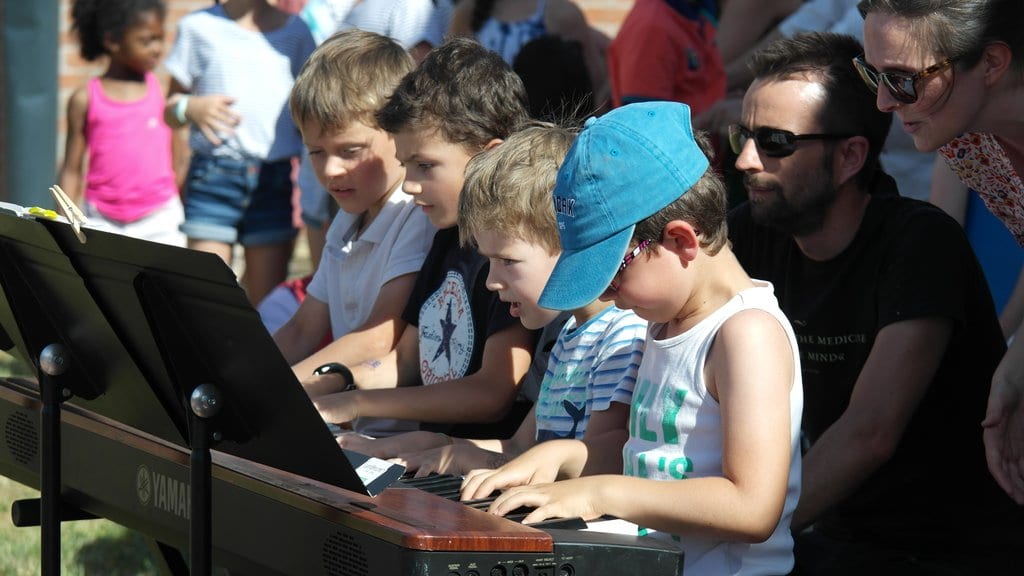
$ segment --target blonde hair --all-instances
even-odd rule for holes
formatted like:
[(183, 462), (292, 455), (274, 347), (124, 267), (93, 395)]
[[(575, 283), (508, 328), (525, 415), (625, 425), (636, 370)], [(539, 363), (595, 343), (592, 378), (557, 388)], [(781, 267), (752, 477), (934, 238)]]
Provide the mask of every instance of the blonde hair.
[(314, 123), (326, 132), (336, 132), (357, 121), (371, 127), (379, 128), (374, 115), (383, 105), (405, 75), (413, 69), (414, 61), (407, 51), (388, 37), (357, 29), (349, 29), (334, 34), (322, 43), (311, 55), (303, 66), (294, 84), (290, 99), (290, 110), (295, 124), (301, 128), (306, 123)]
[(561, 252), (552, 196), (557, 173), (576, 134), (575, 130), (548, 123), (534, 122), (522, 130), (514, 133), (498, 146), (474, 156), (467, 165), (465, 179), (458, 209), (458, 224), (461, 242), (465, 245), (473, 245), (473, 234), (480, 231), (492, 231), (535, 243), (545, 248), (553, 255)]

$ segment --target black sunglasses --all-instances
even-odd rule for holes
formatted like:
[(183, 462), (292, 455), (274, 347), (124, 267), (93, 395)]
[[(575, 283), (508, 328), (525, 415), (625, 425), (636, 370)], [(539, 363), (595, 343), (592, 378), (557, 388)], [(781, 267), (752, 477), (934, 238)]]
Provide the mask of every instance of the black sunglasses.
[(739, 155), (749, 139), (753, 137), (758, 149), (762, 151), (766, 156), (779, 158), (788, 156), (794, 153), (798, 142), (804, 140), (826, 140), (850, 138), (854, 134), (804, 134), (798, 135), (788, 131), (774, 128), (762, 127), (752, 130), (738, 124), (731, 124), (728, 129), (730, 147), (735, 154)]
[(911, 104), (917, 101), (918, 97), (916, 86), (918, 81), (952, 66), (955, 59), (948, 58), (938, 63), (915, 73), (910, 73), (897, 71), (879, 72), (864, 60), (862, 55), (853, 58), (853, 64), (862, 79), (873, 92), (877, 93), (880, 80), (896, 100), (905, 104)]

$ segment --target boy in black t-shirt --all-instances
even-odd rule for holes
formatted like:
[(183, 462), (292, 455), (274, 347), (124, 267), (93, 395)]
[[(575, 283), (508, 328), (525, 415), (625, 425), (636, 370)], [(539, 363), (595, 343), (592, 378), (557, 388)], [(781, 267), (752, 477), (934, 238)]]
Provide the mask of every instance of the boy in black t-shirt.
[(501, 58), (469, 38), (453, 38), (431, 52), (418, 68), (408, 74), (376, 117), (381, 127), (394, 135), (398, 158), (406, 167), (404, 191), (412, 196), (438, 230), (402, 318), (408, 323), (394, 352), (382, 359), (350, 367), (356, 389), (340, 393), (340, 377), (326, 378), (322, 386), (308, 387), (322, 416), (329, 422), (346, 423), (365, 416), (441, 424), (432, 428), (458, 435), (505, 437), (513, 433), (530, 406), (516, 401), (523, 378), (531, 364), (536, 332), (525, 329), (493, 292), (486, 290), (487, 260), (471, 248), (460, 247), (457, 225), (457, 208), (467, 163), (474, 154), (494, 146), (528, 120), (526, 93), (521, 81)]

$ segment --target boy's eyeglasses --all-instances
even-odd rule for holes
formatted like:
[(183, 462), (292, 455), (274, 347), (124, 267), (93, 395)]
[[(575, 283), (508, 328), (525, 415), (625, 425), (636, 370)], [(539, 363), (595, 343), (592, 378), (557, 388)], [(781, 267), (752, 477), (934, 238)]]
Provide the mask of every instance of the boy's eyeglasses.
[(624, 256), (618, 270), (609, 285), (610, 290), (614, 291), (618, 291), (619, 285), (619, 276), (633, 260), (637, 258), (653, 241), (648, 239), (642, 241), (631, 251)]
[(854, 58), (852, 62), (863, 81), (873, 92), (877, 93), (880, 80), (896, 100), (905, 104), (911, 104), (917, 101), (919, 96), (916, 87), (918, 81), (952, 66), (954, 59), (947, 58), (940, 62), (915, 73), (910, 73), (897, 71), (879, 72), (864, 60), (862, 55)]
[(854, 134), (805, 134), (797, 135), (792, 132), (775, 128), (765, 127), (760, 127), (755, 130), (751, 130), (739, 124), (733, 124), (728, 127), (730, 147), (735, 154), (740, 155), (746, 143), (749, 139), (753, 138), (758, 148), (767, 156), (779, 158), (788, 156), (794, 153), (798, 142), (804, 140), (825, 140), (851, 138)]

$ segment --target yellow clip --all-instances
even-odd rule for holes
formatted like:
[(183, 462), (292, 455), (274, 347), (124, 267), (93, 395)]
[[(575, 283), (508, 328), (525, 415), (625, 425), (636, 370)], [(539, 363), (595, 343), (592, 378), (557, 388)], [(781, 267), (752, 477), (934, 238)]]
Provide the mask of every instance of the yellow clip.
[(35, 206), (28, 209), (28, 213), (35, 216), (41, 217), (52, 220), (55, 220), (59, 217), (56, 211)]

